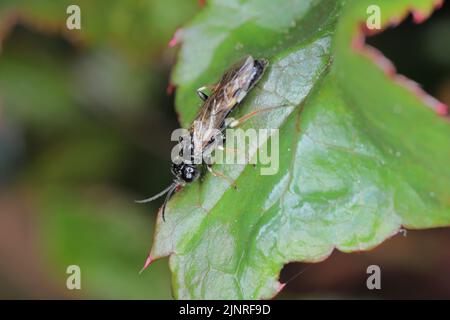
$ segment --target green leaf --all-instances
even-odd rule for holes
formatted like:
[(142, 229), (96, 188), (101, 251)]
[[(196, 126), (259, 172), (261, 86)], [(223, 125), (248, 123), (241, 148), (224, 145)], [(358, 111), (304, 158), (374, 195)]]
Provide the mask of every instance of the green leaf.
[[(255, 14), (253, 3), (249, 2), (229, 13), (218, 3), (213, 4), (184, 32), (182, 53), (174, 77), (179, 87), (177, 102), (184, 124), (189, 123), (196, 111), (195, 97), (189, 98), (195, 87), (216, 80), (225, 66), (241, 54), (232, 44), (238, 41), (245, 52), (270, 58), (272, 66), (263, 82), (242, 108), (247, 112), (261, 103), (275, 105), (287, 99), (294, 107), (270, 116), (262, 115), (252, 126), (280, 127), (281, 147), (280, 172), (274, 176), (261, 176), (252, 168), (223, 168), (227, 174), (236, 178), (239, 190), (232, 190), (223, 182), (210, 177), (180, 192), (169, 206), (167, 213), (168, 223), (159, 223), (152, 253), (155, 257), (171, 254), (171, 264), (174, 274), (174, 290), (178, 298), (259, 298), (272, 296), (278, 289), (277, 276), (283, 264), (289, 261), (317, 261), (326, 257), (335, 247), (344, 251), (369, 249), (397, 232), (400, 226), (419, 228), (448, 225), (450, 221), (450, 172), (447, 164), (450, 157), (450, 127), (447, 120), (437, 116), (417, 97), (391, 79), (360, 53), (353, 52), (350, 46), (357, 22), (363, 19), (368, 3), (352, 3), (342, 11), (336, 33), (330, 1), (321, 1), (321, 6), (330, 5), (324, 14), (331, 19), (307, 19), (308, 13), (318, 12), (313, 8), (295, 13), (300, 18), (292, 24), (306, 27), (294, 29), (270, 37), (280, 43), (276, 51), (268, 40), (258, 39), (257, 34), (267, 34), (263, 29), (244, 23), (234, 26), (231, 20), (245, 21), (245, 14), (251, 13), (247, 20), (265, 21), (264, 13)], [(394, 5), (379, 1), (385, 20), (392, 16), (404, 14), (405, 2)], [(293, 18), (279, 13), (268, 4), (261, 6), (279, 23)], [(418, 8), (430, 13), (430, 3), (417, 1)], [(327, 65), (332, 60), (334, 65), (326, 76)], [(334, 37), (334, 48), (329, 46), (330, 36)], [(312, 30), (309, 37), (303, 35), (303, 30)], [(215, 29), (213, 23), (223, 27)]]
[(238, 191), (231, 188), (225, 180), (207, 174), (199, 181), (186, 187), (175, 195), (168, 205), (165, 224), (159, 217), (151, 256), (155, 258), (169, 255), (175, 296), (181, 299), (252, 299), (273, 297), (282, 287), (277, 279), (284, 264), (293, 261), (317, 262), (326, 258), (335, 248), (347, 252), (371, 249), (399, 231), (402, 226), (409, 228), (426, 228), (450, 225), (450, 123), (425, 104), (429, 97), (417, 95), (402, 84), (396, 76), (387, 74), (368, 57), (363, 48), (358, 51), (352, 45), (361, 25), (367, 17), (366, 10), (370, 4), (380, 5), (384, 27), (391, 18), (404, 17), (409, 7), (426, 17), (433, 11), (433, 1), (347, 1), (345, 5), (340, 1), (212, 1), (181, 33), (182, 48), (173, 78), (178, 87), (177, 108), (184, 126), (191, 122), (200, 105), (194, 88), (218, 80), (224, 69), (244, 54), (268, 58), (271, 65), (264, 77), (237, 112), (238, 116), (262, 107), (289, 104), (284, 108), (256, 116), (242, 127), (267, 128), (280, 128), (280, 168), (276, 175), (260, 176), (260, 167), (230, 165), (216, 166), (218, 170), (237, 180)]

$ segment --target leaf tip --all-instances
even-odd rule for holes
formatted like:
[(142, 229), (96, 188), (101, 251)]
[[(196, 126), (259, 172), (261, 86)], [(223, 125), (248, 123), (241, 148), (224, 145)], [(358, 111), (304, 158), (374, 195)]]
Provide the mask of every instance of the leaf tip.
[(423, 23), (428, 17), (428, 15), (420, 11), (416, 10), (412, 10), (412, 15), (414, 23), (419, 24)]
[(276, 289), (276, 294), (278, 294), (283, 290), (287, 283), (279, 283), (278, 286), (277, 291)]
[(433, 3), (435, 10), (441, 9), (444, 3), (444, 0), (434, 0), (434, 5)]
[(149, 267), (152, 262), (154, 261), (153, 257), (149, 254), (145, 262), (143, 267), (142, 268), (139, 272), (139, 274), (140, 274)]
[(176, 88), (176, 86), (171, 82), (169, 82), (169, 83), (166, 90), (167, 95), (170, 96), (173, 94)]
[(177, 29), (174, 34), (172, 38), (170, 40), (168, 44), (168, 45), (170, 48), (174, 47), (182, 41), (180, 41), (181, 37), (181, 33), (182, 29)]
[(445, 104), (441, 102), (437, 101), (437, 103), (435, 107), (436, 112), (441, 116), (448, 116), (449, 114), (449, 107)]

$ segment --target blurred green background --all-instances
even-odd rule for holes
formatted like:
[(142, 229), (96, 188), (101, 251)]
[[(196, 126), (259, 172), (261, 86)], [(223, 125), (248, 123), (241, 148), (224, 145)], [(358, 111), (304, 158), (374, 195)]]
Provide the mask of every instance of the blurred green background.
[[(175, 31), (201, 10), (202, 0), (160, 0), (10, 1), (0, 0), (0, 298), (80, 298), (171, 299), (170, 276), (166, 259), (155, 262), (146, 272), (139, 273), (151, 245), (154, 221), (159, 202), (139, 206), (132, 201), (158, 193), (170, 180), (170, 133), (178, 126), (169, 87), (170, 71), (175, 62), (176, 50), (167, 45)], [(282, 271), (281, 279), (289, 283), (279, 298), (375, 297), (380, 298), (437, 297), (450, 299), (450, 235), (447, 229), (407, 233), (407, 237), (398, 236), (369, 253), (353, 254), (334, 253), (328, 261), (317, 265), (291, 264)], [(426, 90), (450, 105), (450, 8), (448, 0), (443, 9), (421, 26), (408, 21), (369, 40), (395, 62), (400, 72), (421, 83)], [(382, 292), (369, 292), (365, 287), (366, 269), (369, 264), (380, 264), (384, 276)], [(66, 9), (70, 3), (81, 6), (82, 30), (65, 30)], [(67, 290), (66, 285), (66, 268), (73, 264), (81, 267), (81, 290)]]
[[(161, 190), (170, 180), (170, 132), (178, 126), (173, 107), (173, 97), (167, 94), (170, 72), (175, 59), (176, 49), (167, 46), (175, 30), (191, 18), (200, 8), (197, 0), (87, 1), (12, 1), (0, 4), (0, 37), (2, 50), (0, 57), (0, 240), (0, 297), (15, 298), (51, 298), (56, 297), (166, 299), (171, 298), (170, 281), (167, 259), (155, 262), (149, 271), (138, 275), (151, 245), (154, 220), (159, 203), (140, 205), (134, 203), (135, 199), (147, 197)], [(80, 5), (82, 30), (68, 31), (65, 27), (67, 6), (74, 3)], [(80, 266), (82, 291), (66, 289), (66, 267), (73, 264)]]

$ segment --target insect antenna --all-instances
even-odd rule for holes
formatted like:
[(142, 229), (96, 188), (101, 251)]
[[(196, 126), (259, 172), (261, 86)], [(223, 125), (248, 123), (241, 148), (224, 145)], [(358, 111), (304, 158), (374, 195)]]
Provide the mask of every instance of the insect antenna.
[(177, 188), (180, 184), (178, 182), (174, 182), (171, 186), (173, 187), (171, 188), (170, 188), (164, 201), (162, 209), (162, 218), (165, 223), (165, 211), (166, 205), (169, 200), (173, 194), (173, 193)]
[(145, 203), (150, 202), (156, 199), (157, 199), (167, 193), (167, 195), (164, 201), (162, 209), (162, 216), (164, 223), (165, 221), (165, 217), (164, 215), (166, 206), (169, 199), (170, 199), (174, 192), (180, 184), (177, 180), (173, 180), (175, 181), (165, 189), (156, 195), (146, 199), (140, 200), (135, 200), (136, 203)]

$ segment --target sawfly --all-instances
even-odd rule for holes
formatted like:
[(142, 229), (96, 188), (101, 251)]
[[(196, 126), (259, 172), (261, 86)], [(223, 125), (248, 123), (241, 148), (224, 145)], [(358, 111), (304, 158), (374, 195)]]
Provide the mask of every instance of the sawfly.
[[(195, 119), (188, 129), (188, 138), (187, 150), (191, 152), (189, 157), (179, 161), (172, 160), (171, 171), (175, 178), (169, 186), (161, 192), (150, 198), (143, 200), (135, 201), (139, 203), (144, 203), (152, 201), (166, 194), (162, 209), (162, 217), (165, 222), (164, 214), (167, 203), (174, 193), (181, 187), (196, 180), (200, 175), (200, 169), (198, 164), (193, 159), (202, 158), (204, 152), (214, 146), (218, 137), (217, 132), (222, 132), (228, 127), (237, 125), (239, 121), (233, 121), (233, 125), (226, 121), (228, 116), (242, 101), (261, 78), (269, 62), (264, 59), (255, 59), (251, 56), (246, 56), (224, 73), (220, 81), (216, 85), (210, 86), (211, 92), (210, 96), (204, 92), (206, 87), (199, 88), (197, 91), (198, 96), (204, 101)], [(207, 169), (214, 174), (211, 168), (211, 164), (207, 164)], [(185, 155), (181, 151), (180, 156)], [(217, 173), (214, 175), (221, 175)]]

